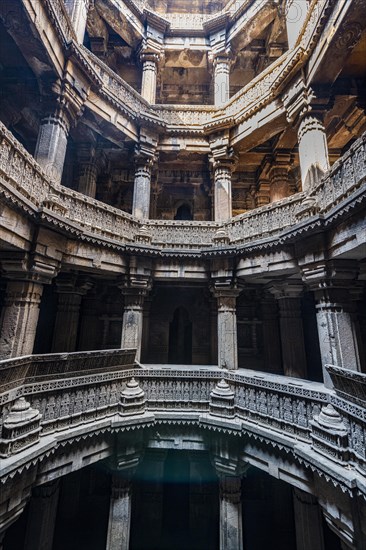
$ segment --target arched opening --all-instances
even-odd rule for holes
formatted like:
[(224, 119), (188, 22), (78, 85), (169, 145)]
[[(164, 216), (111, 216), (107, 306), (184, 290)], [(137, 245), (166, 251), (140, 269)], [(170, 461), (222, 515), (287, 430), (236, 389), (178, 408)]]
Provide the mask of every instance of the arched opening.
[(188, 311), (183, 307), (179, 307), (174, 311), (173, 319), (170, 323), (169, 332), (169, 345), (168, 362), (171, 364), (192, 364), (192, 322), (190, 321)]
[(174, 219), (177, 220), (193, 220), (193, 215), (191, 209), (191, 207), (187, 204), (181, 204), (183, 205), (179, 206), (176, 212)]

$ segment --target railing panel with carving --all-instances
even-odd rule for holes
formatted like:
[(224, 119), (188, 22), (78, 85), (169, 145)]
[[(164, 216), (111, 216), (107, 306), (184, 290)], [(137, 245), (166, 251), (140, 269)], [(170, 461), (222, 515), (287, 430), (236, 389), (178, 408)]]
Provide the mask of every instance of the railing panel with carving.
[[(37, 417), (43, 432), (27, 446), (41, 442), (42, 436), (60, 431), (64, 442), (76, 427), (79, 434), (93, 430), (93, 422), (111, 427), (116, 418), (119, 427), (127, 419), (130, 426), (140, 418), (141, 409), (127, 417), (120, 416), (122, 395), (126, 390), (126, 384), (134, 377), (145, 394), (144, 409), (151, 424), (153, 417), (165, 421), (192, 421), (225, 429), (225, 418), (211, 412), (213, 390), (223, 378), (233, 393), (236, 428), (246, 432), (261, 430), (261, 438), (286, 438), (287, 444), (296, 445), (299, 441), (309, 446), (312, 453), (319, 453), (334, 461), (333, 449), (327, 450), (328, 439), (333, 448), (339, 433), (338, 423), (322, 424), (321, 416), (332, 403), (346, 431), (348, 446), (345, 450), (351, 464), (363, 475), (366, 471), (366, 424), (365, 395), (366, 375), (328, 366), (336, 391), (325, 388), (323, 384), (266, 373), (242, 369), (232, 372), (210, 366), (188, 366), (134, 365), (135, 350), (106, 350), (100, 351), (23, 357), (0, 362), (0, 448), (10, 456), (22, 449), (28, 432), (33, 436), (34, 431), (20, 425), (13, 443), (7, 432), (1, 435), (2, 425), (9, 431), (9, 418), (26, 403), (23, 398), (30, 403), (29, 416), (40, 413)], [(323, 432), (325, 447), (314, 445), (314, 422)]]
[[(68, 188), (54, 184), (8, 130), (0, 122), (0, 193), (8, 199), (25, 209), (39, 215), (41, 219), (60, 226), (87, 239), (98, 239), (116, 245), (134, 242), (142, 223), (129, 214), (90, 198)], [(298, 214), (304, 200), (310, 197), (314, 202), (315, 210), (326, 215), (342, 200), (356, 191), (365, 182), (366, 172), (366, 135), (362, 135), (350, 148), (343, 158), (338, 160), (324, 179), (313, 188), (308, 195), (299, 193), (283, 200), (238, 216), (223, 225), (232, 244), (238, 245), (283, 235), (284, 231), (294, 228), (299, 221)], [(151, 235), (153, 245), (164, 249), (192, 250), (214, 246), (214, 237), (220, 226), (217, 222), (189, 222), (149, 220), (144, 223)], [(301, 220), (311, 219), (314, 213), (314, 208), (301, 214)]]

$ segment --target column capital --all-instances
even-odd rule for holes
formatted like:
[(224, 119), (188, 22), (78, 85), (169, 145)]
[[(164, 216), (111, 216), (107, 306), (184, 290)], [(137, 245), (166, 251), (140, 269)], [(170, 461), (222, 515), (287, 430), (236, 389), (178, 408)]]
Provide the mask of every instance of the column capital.
[(60, 264), (57, 260), (53, 260), (50, 258), (45, 258), (37, 253), (33, 254), (25, 252), (8, 252), (0, 254), (0, 262), (4, 278), (19, 281), (26, 281), (43, 284), (50, 284), (59, 272)]
[(135, 165), (138, 167), (143, 166), (150, 169), (154, 166), (158, 159), (157, 150), (158, 140), (158, 136), (150, 132), (141, 129), (138, 143), (135, 145), (134, 156)]
[(317, 262), (301, 263), (299, 262), (302, 273), (302, 279), (307, 286), (312, 290), (317, 291), (323, 291), (333, 289), (347, 289), (352, 287), (357, 279), (359, 271), (359, 266), (357, 260), (326, 260), (324, 259)]
[(309, 115), (320, 122), (325, 111), (327, 100), (318, 99), (313, 88), (307, 85), (303, 79), (299, 78), (293, 85), (289, 87), (282, 97), (282, 101), (286, 111), (286, 115), (288, 122), (294, 125), (298, 125), (303, 119)]
[(90, 278), (85, 276), (81, 276), (76, 273), (61, 273), (55, 281), (56, 287), (56, 291), (60, 294), (73, 294), (83, 296), (93, 287), (93, 283)]
[(295, 283), (285, 282), (283, 283), (273, 283), (268, 286), (268, 291), (278, 300), (290, 298), (298, 298), (302, 295), (304, 288), (301, 283)]

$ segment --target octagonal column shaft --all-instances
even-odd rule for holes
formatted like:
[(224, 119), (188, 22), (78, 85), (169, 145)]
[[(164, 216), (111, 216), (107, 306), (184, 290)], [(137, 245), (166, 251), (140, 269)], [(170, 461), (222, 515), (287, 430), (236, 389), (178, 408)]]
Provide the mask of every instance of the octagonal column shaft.
[(220, 290), (216, 290), (214, 294), (217, 299), (218, 311), (217, 321), (218, 339), (218, 364), (220, 368), (226, 368), (230, 370), (236, 370), (238, 366), (237, 339), (236, 299), (240, 292), (240, 290), (234, 289), (224, 289)]
[(132, 492), (130, 479), (126, 479), (118, 475), (113, 475), (112, 480), (112, 487), (110, 503), (110, 507), (107, 540), (106, 550), (129, 550), (131, 514), (131, 492)]
[(296, 550), (324, 550), (324, 542), (322, 522), (321, 511), (316, 498), (312, 495), (304, 492), (304, 491), (294, 488), (293, 491), (294, 515), (295, 519), (296, 539)]
[(30, 503), (30, 507), (25, 540), (24, 550), (52, 550), (53, 546), (53, 541), (59, 493), (59, 480), (34, 488)]
[(298, 131), (298, 142), (302, 184), (303, 191), (308, 190), (311, 185), (322, 177), (330, 168), (327, 141), (324, 125), (318, 118), (311, 114), (307, 114), (301, 121)]
[(221, 106), (226, 103), (229, 99), (230, 95), (230, 59), (226, 56), (224, 56), (215, 58), (214, 63), (214, 102), (215, 106)]
[(123, 318), (121, 344), (121, 348), (126, 349), (136, 349), (136, 360), (140, 361), (141, 353), (142, 334), (143, 324), (143, 317), (144, 299), (146, 294), (146, 290), (132, 289), (122, 289), (125, 296), (125, 305)]
[(30, 281), (8, 281), (6, 289), (5, 300), (1, 315), (0, 324), (0, 358), (5, 359), (32, 354), (39, 315), (39, 307), (43, 291), (43, 285)]
[(231, 218), (232, 214), (232, 174), (233, 166), (229, 163), (221, 161), (214, 162), (214, 217), (215, 221), (226, 221)]
[(67, 146), (69, 130), (70, 127), (68, 122), (64, 117), (57, 115), (49, 115), (42, 120), (39, 130), (35, 153), (35, 159), (45, 171), (47, 175), (53, 179), (57, 183), (61, 182)]
[(241, 492), (241, 477), (222, 475), (220, 477), (220, 550), (243, 550), (243, 538), (242, 515)]
[(150, 209), (151, 181), (152, 167), (150, 162), (146, 161), (145, 163), (137, 165), (135, 173), (134, 185), (132, 215), (139, 219), (149, 219)]
[(151, 104), (155, 104), (156, 98), (157, 74), (159, 57), (158, 54), (142, 54), (141, 57), (142, 64), (143, 66), (142, 73), (141, 96), (147, 101)]

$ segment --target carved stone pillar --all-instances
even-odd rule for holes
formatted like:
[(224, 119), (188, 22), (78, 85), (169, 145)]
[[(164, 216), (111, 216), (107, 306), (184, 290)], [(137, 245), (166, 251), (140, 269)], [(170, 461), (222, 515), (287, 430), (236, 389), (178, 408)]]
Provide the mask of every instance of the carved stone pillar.
[(214, 289), (214, 295), (217, 299), (218, 310), (217, 321), (218, 343), (218, 364), (220, 368), (226, 368), (230, 370), (236, 370), (238, 366), (237, 337), (236, 297), (240, 294), (240, 290), (233, 288)]
[(156, 100), (157, 72), (158, 68), (158, 64), (160, 57), (158, 53), (142, 53), (140, 58), (142, 63), (142, 73), (141, 96), (147, 101), (151, 104), (154, 104)]
[(304, 191), (308, 190), (311, 185), (322, 177), (324, 173), (328, 171), (330, 167), (326, 134), (324, 126), (320, 119), (310, 112), (302, 118), (298, 131), (299, 158), (301, 171), (302, 187)]
[(357, 284), (358, 266), (357, 261), (347, 260), (337, 260), (333, 261), (308, 264), (303, 267), (303, 279), (314, 292), (316, 304), (316, 312), (319, 340), (324, 382), (326, 386), (332, 387), (332, 383), (325, 366), (329, 364), (352, 370), (360, 370), (360, 363), (357, 338), (358, 332), (356, 328), (357, 320), (355, 308), (355, 304), (352, 300), (358, 289)]
[(264, 177), (260, 177), (258, 183), (258, 185), (257, 190), (255, 198), (256, 202), (256, 206), (259, 207), (266, 205), (270, 202), (270, 182), (269, 178)]
[(65, 0), (65, 4), (74, 28), (77, 38), (78, 43), (83, 44), (85, 32), (90, 0)]
[(150, 190), (151, 184), (152, 162), (146, 158), (145, 161), (142, 160), (136, 164), (136, 167), (134, 183), (133, 204), (132, 211), (133, 216), (139, 219), (149, 219), (150, 205)]
[(6, 288), (4, 304), (2, 309), (0, 321), (0, 359), (5, 359), (32, 354), (39, 315), (39, 307), (41, 300), (43, 289), (43, 285), (37, 282), (31, 281), (9, 281)]
[(106, 550), (129, 550), (131, 514), (131, 481), (129, 477), (126, 478), (119, 474), (113, 474), (112, 479), (112, 485), (108, 529)]
[(286, 283), (272, 286), (269, 290), (275, 297), (278, 302), (280, 317), (280, 328), (282, 351), (283, 371), (286, 376), (291, 376), (301, 378), (306, 378), (307, 372), (306, 358), (301, 310), (301, 303), (300, 296), (302, 292), (302, 285), (291, 285)]
[(214, 69), (214, 102), (215, 106), (221, 106), (229, 100), (230, 94), (230, 60), (228, 55), (220, 55), (215, 58), (213, 63)]
[(263, 299), (261, 303), (263, 323), (262, 321), (264, 353), (264, 360), (266, 372), (283, 373), (280, 332), (279, 319), (279, 312), (276, 302), (272, 297), (268, 296)]
[(95, 144), (89, 143), (79, 143), (77, 147), (77, 169), (78, 191), (90, 197), (95, 198), (96, 196), (96, 188), (98, 173), (98, 168), (96, 160), (96, 151)]
[(273, 160), (270, 171), (270, 202), (274, 202), (280, 200), (289, 196), (290, 194), (289, 176), (290, 164), (290, 154), (282, 153), (276, 153)]
[(308, 0), (287, 0), (285, 9), (286, 25), (288, 40), (289, 49), (292, 49), (295, 45), (305, 21), (307, 14), (309, 4)]
[(294, 511), (296, 535), (296, 550), (324, 550), (324, 542), (322, 522), (321, 511), (316, 498), (312, 495), (298, 489), (294, 488), (293, 493)]
[(59, 277), (56, 281), (58, 296), (58, 308), (55, 323), (52, 346), (52, 352), (72, 352), (76, 350), (78, 331), (80, 308), (82, 298), (88, 291), (92, 287), (92, 283), (87, 279), (78, 279), (77, 275), (72, 274)]
[(143, 317), (144, 301), (147, 291), (146, 289), (124, 288), (123, 292), (125, 299), (125, 305), (123, 319), (121, 344), (121, 348), (126, 349), (136, 349), (136, 360), (140, 361), (141, 353), (142, 334), (143, 324)]
[(223, 160), (214, 161), (214, 220), (219, 222), (229, 220), (232, 216), (232, 172), (234, 168), (233, 162), (231, 159)]
[(220, 477), (220, 550), (243, 550), (242, 508), (241, 499), (241, 477), (226, 475), (222, 474)]
[(315, 290), (317, 322), (324, 381), (325, 385), (331, 387), (332, 385), (329, 375), (325, 369), (325, 365), (329, 364), (357, 371), (360, 370), (360, 364), (357, 339), (353, 316), (352, 305), (349, 292), (346, 288), (336, 288), (329, 286), (316, 291)]
[(24, 550), (52, 550), (53, 546), (53, 540), (56, 517), (59, 493), (59, 479), (33, 489), (32, 496), (30, 503), (29, 513), (25, 541)]
[(55, 113), (47, 116), (41, 120), (34, 158), (41, 166), (49, 177), (51, 177), (56, 183), (60, 183), (62, 176), (70, 127), (70, 122), (66, 117), (59, 113)]

